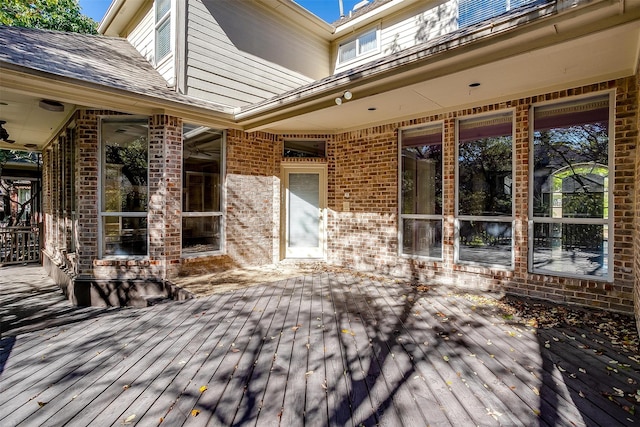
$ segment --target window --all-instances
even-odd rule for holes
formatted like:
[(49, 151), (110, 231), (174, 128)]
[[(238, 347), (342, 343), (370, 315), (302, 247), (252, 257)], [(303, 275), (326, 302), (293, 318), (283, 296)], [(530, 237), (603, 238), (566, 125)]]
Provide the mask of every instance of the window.
[(183, 202), (182, 225), (182, 255), (189, 255), (216, 252), (222, 250), (222, 219), (223, 140), (224, 132), (204, 127), (186, 124), (183, 128)]
[(546, 0), (487, 0), (483, 1), (471, 0), (460, 0), (459, 5), (459, 28), (463, 28), (492, 18), (520, 7), (535, 3), (540, 3)]
[(102, 255), (111, 256), (147, 256), (147, 250), (148, 156), (148, 119), (114, 118), (112, 119), (103, 119), (101, 123), (101, 139), (102, 183), (101, 206)]
[(612, 156), (610, 152), (610, 101), (609, 94), (597, 97), (535, 107), (533, 115), (534, 127), (531, 162), (530, 200), (532, 224), (530, 240), (530, 265), (532, 271), (571, 276), (609, 278), (609, 246), (612, 216), (609, 209), (612, 195), (609, 189), (609, 172), (612, 168)]
[(283, 157), (288, 158), (326, 158), (326, 144), (324, 141), (308, 140), (286, 140), (284, 142)]
[(354, 59), (368, 54), (373, 52), (377, 52), (379, 48), (378, 43), (378, 30), (377, 28), (360, 35), (356, 38), (344, 43), (339, 46), (338, 55), (338, 63), (344, 63)]
[(171, 10), (171, 0), (156, 0), (155, 5), (155, 53), (156, 63), (158, 63), (168, 55), (171, 51), (171, 24), (170, 20)]
[(424, 127), (408, 129), (400, 131), (401, 149), (401, 169), (400, 173), (401, 211), (400, 219), (401, 249), (401, 254), (437, 258), (442, 259), (442, 124)]
[(512, 112), (458, 121), (457, 168), (457, 204), (456, 208), (457, 224), (456, 244), (457, 248), (457, 261), (495, 266), (512, 267), (512, 224), (513, 218), (512, 185), (513, 181), (512, 140), (513, 127)]

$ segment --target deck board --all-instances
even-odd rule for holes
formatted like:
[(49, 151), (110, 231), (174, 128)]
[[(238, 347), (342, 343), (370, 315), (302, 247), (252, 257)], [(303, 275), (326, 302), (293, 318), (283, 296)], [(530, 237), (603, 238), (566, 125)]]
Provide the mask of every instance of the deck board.
[[(331, 270), (201, 298), (140, 309), (76, 310), (54, 293), (46, 280), (40, 293), (34, 283), (4, 283), (4, 274), (0, 276), (0, 290), (9, 289), (9, 295), (0, 296), (9, 306), (2, 309), (4, 334), (0, 342), (0, 425), (170, 425), (299, 426), (420, 425), (451, 426), (484, 425), (531, 425), (546, 426), (639, 425), (640, 417), (629, 410), (640, 382), (639, 358), (598, 330), (568, 325), (537, 327), (500, 310), (495, 294), (461, 294), (441, 286), (421, 291), (398, 280)], [(44, 313), (20, 308), (20, 304), (33, 304), (35, 296)], [(25, 299), (18, 298), (23, 287)]]

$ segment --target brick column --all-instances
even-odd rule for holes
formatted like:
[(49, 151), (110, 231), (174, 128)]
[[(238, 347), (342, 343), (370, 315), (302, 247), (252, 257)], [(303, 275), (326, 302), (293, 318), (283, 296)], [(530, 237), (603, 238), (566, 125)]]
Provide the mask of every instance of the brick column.
[(634, 288), (633, 292), (634, 300), (634, 310), (637, 328), (640, 334), (640, 150), (637, 149), (637, 145), (640, 141), (640, 69), (639, 67), (634, 80), (633, 93), (631, 97), (634, 101), (634, 114), (630, 121), (633, 126), (629, 130), (632, 135), (635, 134), (635, 159), (634, 194), (635, 198), (634, 209), (634, 231), (633, 235), (634, 257)]
[(528, 212), (529, 190), (529, 155), (530, 151), (529, 134), (529, 116), (530, 98), (516, 102), (515, 122), (516, 126), (513, 155), (515, 162), (515, 168), (513, 172), (513, 201), (515, 209), (515, 220), (513, 237), (514, 241), (514, 279), (521, 283), (526, 279), (528, 272)]
[(182, 176), (182, 119), (165, 115), (155, 115), (150, 118), (149, 131), (149, 195), (148, 218), (149, 242), (149, 257), (152, 273), (159, 278), (168, 279), (176, 276), (180, 265), (181, 251), (181, 198)]
[(76, 186), (77, 203), (76, 207), (77, 213), (77, 228), (78, 244), (77, 248), (78, 260), (78, 277), (91, 277), (93, 272), (93, 261), (98, 255), (98, 234), (99, 194), (98, 190), (99, 148), (98, 126), (99, 122), (99, 112), (86, 110), (78, 112), (76, 118), (76, 143), (78, 147)]

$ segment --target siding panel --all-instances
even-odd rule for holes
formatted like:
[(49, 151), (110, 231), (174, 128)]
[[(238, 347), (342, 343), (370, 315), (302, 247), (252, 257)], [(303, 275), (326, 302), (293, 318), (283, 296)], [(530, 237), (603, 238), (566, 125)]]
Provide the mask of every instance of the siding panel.
[(294, 23), (286, 21), (255, 3), (223, 0), (189, 0), (187, 11), (187, 51), (186, 64), (187, 94), (234, 106), (240, 106), (261, 101), (306, 84), (329, 74), (328, 57), (328, 46), (322, 40), (313, 37)]

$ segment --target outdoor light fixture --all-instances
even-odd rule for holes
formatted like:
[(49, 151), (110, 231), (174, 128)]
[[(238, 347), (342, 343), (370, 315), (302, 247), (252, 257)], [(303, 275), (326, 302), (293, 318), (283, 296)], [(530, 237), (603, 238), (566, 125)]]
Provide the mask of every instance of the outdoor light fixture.
[(45, 110), (55, 112), (63, 112), (64, 110), (64, 105), (61, 103), (57, 101), (45, 99), (44, 99), (39, 102), (39, 107)]
[(348, 91), (345, 91), (342, 96), (335, 98), (334, 102), (335, 100), (336, 105), (340, 105), (343, 103), (343, 99), (345, 101), (351, 100), (353, 96), (352, 92)]

